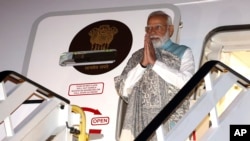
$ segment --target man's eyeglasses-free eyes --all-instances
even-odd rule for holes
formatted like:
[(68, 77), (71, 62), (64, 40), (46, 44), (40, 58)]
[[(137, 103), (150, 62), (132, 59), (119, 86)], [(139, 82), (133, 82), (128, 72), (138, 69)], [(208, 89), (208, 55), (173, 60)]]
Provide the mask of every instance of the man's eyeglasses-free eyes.
[(159, 32), (163, 31), (165, 27), (166, 29), (167, 25), (164, 25), (158, 24), (156, 25), (149, 25), (145, 27), (145, 31), (148, 33), (154, 30), (154, 31)]

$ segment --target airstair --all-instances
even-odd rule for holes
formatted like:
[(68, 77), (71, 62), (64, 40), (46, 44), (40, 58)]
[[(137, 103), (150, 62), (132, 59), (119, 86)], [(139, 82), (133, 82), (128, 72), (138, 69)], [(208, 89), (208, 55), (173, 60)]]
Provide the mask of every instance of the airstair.
[[(178, 93), (162, 110), (137, 137), (135, 141), (147, 140), (155, 132), (159, 141), (185, 141), (189, 140), (196, 141), (229, 141), (230, 135), (230, 125), (250, 125), (250, 112), (247, 110), (250, 106), (250, 81), (224, 64), (218, 61), (209, 61), (202, 66), (197, 72)], [(190, 109), (174, 127), (166, 134), (162, 129), (162, 123), (168, 119), (171, 115), (182, 103), (185, 98), (190, 98), (191, 104)]]
[[(135, 141), (146, 141), (155, 132), (159, 141), (228, 141), (230, 136), (229, 129), (231, 125), (235, 125), (250, 124), (250, 112), (247, 110), (250, 105), (250, 81), (224, 64), (218, 61), (209, 61), (202, 66), (197, 72), (176, 95), (135, 139)], [(85, 115), (81, 108), (76, 105), (70, 105), (70, 101), (53, 92), (25, 77), (13, 71), (5, 71), (0, 73), (0, 135), (6, 135), (1, 137), (0, 140), (5, 141), (15, 141), (19, 140), (28, 141), (39, 141), (43, 140), (48, 141), (85, 141), (89, 140), (89, 135), (84, 131), (86, 130)], [(166, 134), (162, 129), (162, 125), (171, 115), (182, 104), (185, 99), (190, 99), (190, 109), (174, 127)], [(30, 111), (24, 114), (23, 111)]]
[(1, 141), (68, 141), (88, 141), (88, 135), (85, 131), (85, 115), (82, 109), (76, 105), (70, 105), (70, 101), (62, 97), (25, 77), (15, 72), (9, 71), (0, 72), (0, 133)]

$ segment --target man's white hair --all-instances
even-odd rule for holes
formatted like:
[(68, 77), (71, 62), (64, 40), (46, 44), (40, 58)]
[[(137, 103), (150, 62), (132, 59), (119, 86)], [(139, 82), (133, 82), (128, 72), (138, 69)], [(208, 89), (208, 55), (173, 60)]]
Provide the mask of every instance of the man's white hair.
[(156, 16), (160, 16), (165, 17), (167, 21), (166, 22), (167, 25), (172, 25), (172, 20), (171, 16), (170, 16), (164, 12), (159, 10), (160, 11), (155, 11), (149, 14), (148, 19), (148, 20), (152, 17)]

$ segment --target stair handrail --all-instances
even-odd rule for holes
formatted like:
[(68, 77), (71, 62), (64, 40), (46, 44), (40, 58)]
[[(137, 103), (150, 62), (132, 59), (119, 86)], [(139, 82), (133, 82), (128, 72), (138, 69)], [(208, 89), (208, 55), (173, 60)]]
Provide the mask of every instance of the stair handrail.
[(249, 88), (250, 86), (250, 80), (249, 80), (223, 63), (219, 61), (213, 60), (206, 62), (193, 76), (173, 98), (153, 119), (144, 129), (135, 139), (135, 141), (139, 141), (146, 140), (155, 132), (166, 119), (170, 117), (173, 112), (182, 104), (187, 97), (191, 96), (192, 92), (196, 86), (200, 84), (200, 83), (209, 72), (214, 68), (222, 72), (229, 71), (240, 79), (238, 82), (239, 83), (243, 86)]

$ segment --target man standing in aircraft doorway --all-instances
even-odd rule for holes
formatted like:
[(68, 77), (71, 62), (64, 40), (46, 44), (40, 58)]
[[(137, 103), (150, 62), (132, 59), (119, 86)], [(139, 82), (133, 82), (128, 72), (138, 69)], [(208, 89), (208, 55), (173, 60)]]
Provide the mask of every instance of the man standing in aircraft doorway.
[[(194, 61), (192, 52), (190, 48), (186, 46), (173, 43), (170, 38), (174, 32), (174, 28), (172, 22), (171, 17), (162, 11), (154, 11), (148, 16), (147, 25), (145, 28), (146, 32), (144, 42), (144, 47), (134, 53), (127, 63), (121, 75), (114, 78), (116, 89), (119, 95), (126, 98), (128, 103), (120, 138), (120, 141), (132, 141), (148, 124), (160, 111), (178, 92), (193, 75), (195, 71)], [(164, 130), (165, 128), (167, 133), (184, 114), (185, 114), (189, 107), (189, 103), (187, 99), (182, 106), (164, 123)], [(154, 134), (149, 140), (157, 140)]]

